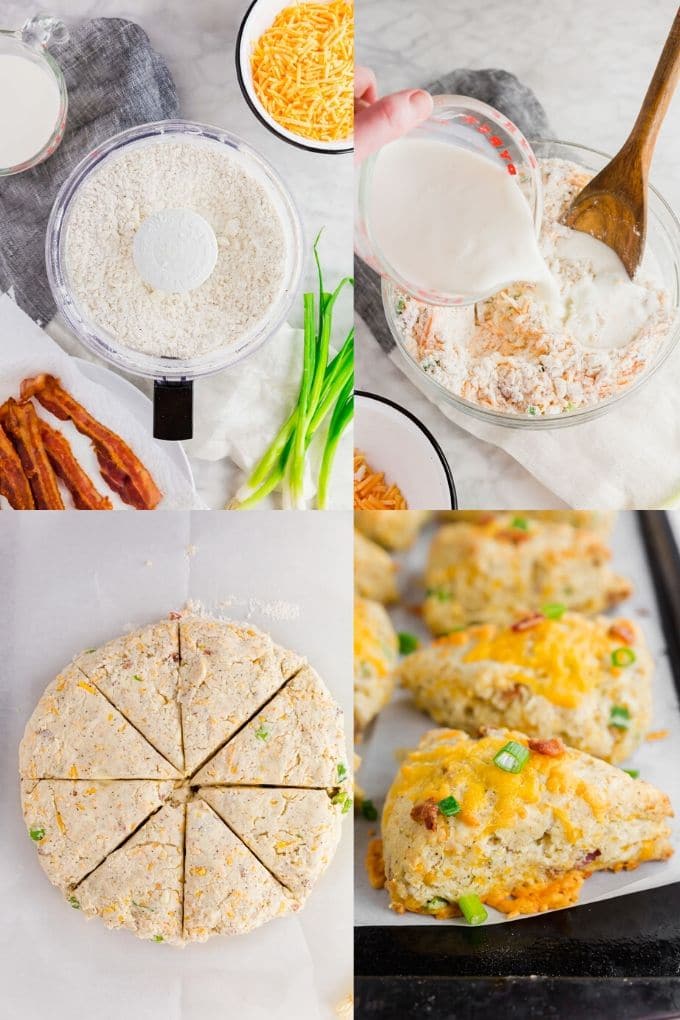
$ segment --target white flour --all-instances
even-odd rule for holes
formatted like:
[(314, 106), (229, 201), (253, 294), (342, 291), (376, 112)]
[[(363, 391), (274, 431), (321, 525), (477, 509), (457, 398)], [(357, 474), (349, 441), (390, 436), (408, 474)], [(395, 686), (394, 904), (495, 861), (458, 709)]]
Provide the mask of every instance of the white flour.
[[(287, 254), (281, 220), (266, 190), (220, 144), (161, 141), (112, 157), (84, 183), (74, 200), (65, 243), (66, 268), (74, 298), (89, 318), (113, 335), (119, 345), (156, 356), (191, 358), (237, 342), (261, 321), (280, 293)], [(215, 232), (219, 251), (214, 270), (205, 282), (186, 293), (171, 293), (153, 288), (142, 279), (134, 264), (133, 247), (137, 231), (146, 218), (165, 209), (188, 209), (202, 216)]]
[(634, 281), (629, 280), (618, 258), (603, 245), (558, 223), (563, 211), (592, 175), (571, 162), (549, 159), (541, 162), (544, 191), (544, 215), (539, 246), (560, 291), (558, 311), (545, 303), (535, 285), (520, 282), (478, 304), (455, 308), (427, 305), (392, 288), (390, 297), (407, 349), (424, 371), (451, 392), (493, 410), (534, 415), (552, 415), (602, 402), (629, 387), (651, 363), (670, 330), (675, 316), (671, 299), (646, 256)]

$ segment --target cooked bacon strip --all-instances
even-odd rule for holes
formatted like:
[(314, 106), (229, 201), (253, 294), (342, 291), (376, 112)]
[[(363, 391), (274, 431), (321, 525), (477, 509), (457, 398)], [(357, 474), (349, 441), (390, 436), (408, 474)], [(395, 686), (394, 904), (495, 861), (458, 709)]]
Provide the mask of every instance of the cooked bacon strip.
[(631, 645), (635, 644), (636, 636), (635, 631), (630, 623), (626, 621), (620, 621), (610, 626), (609, 631), (610, 636), (620, 639), (626, 643), (626, 645)]
[(55, 475), (47, 455), (40, 435), (39, 420), (34, 407), (29, 403), (19, 403), (10, 397), (0, 409), (0, 422), (12, 439), (31, 487), (37, 509), (54, 509), (63, 510), (64, 506)]
[(560, 757), (565, 753), (566, 748), (560, 738), (541, 739), (537, 738), (528, 739), (528, 745), (531, 751), (552, 757)]
[(511, 630), (518, 632), (522, 632), (532, 628), (538, 625), (545, 619), (544, 614), (540, 613), (534, 613), (521, 619), (511, 626)]
[(425, 801), (415, 804), (410, 813), (411, 818), (417, 823), (424, 825), (428, 831), (434, 831), (436, 828), (439, 809), (437, 802), (433, 798), (429, 798)]
[(39, 424), (41, 437), (48, 457), (56, 474), (64, 483), (71, 493), (76, 508), (84, 510), (112, 510), (113, 506), (109, 498), (100, 494), (89, 477), (75, 458), (69, 443), (62, 433), (40, 419)]
[(50, 375), (43, 374), (22, 382), (21, 389), (22, 398), (34, 397), (48, 410), (61, 420), (71, 419), (79, 432), (92, 440), (99, 463), (102, 476), (110, 487), (119, 494), (122, 500), (138, 509), (154, 509), (163, 497), (149, 472), (130, 448), (119, 436), (99, 422), (63, 389), (58, 379)]
[(7, 434), (0, 424), (0, 492), (8, 501), (13, 509), (22, 510), (35, 509), (35, 504), (29, 482), (24, 471), (19, 457)]

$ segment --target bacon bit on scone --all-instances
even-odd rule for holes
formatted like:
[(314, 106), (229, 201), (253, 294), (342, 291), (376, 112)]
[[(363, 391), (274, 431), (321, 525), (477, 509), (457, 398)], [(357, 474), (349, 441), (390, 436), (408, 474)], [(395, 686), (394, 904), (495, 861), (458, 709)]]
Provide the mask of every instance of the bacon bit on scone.
[(517, 528), (510, 529), (504, 529), (497, 532), (495, 536), (497, 540), (509, 542), (514, 545), (518, 545), (528, 541), (531, 536), (528, 531)]
[(537, 738), (529, 738), (528, 745), (531, 750), (537, 753), (552, 757), (558, 757), (565, 753), (566, 748), (560, 738), (541, 739)]
[(518, 621), (511, 626), (511, 630), (518, 632), (522, 632), (532, 628), (542, 622), (545, 618), (542, 613), (534, 613)]
[(633, 626), (625, 621), (619, 621), (611, 626), (608, 632), (611, 637), (619, 638), (627, 645), (631, 645), (635, 643), (636, 639), (636, 634)]
[(597, 849), (588, 853), (582, 860), (581, 864), (584, 865), (591, 863), (599, 857), (601, 856), (601, 850)]
[(424, 825), (428, 831), (435, 831), (439, 809), (437, 802), (430, 797), (429, 799), (414, 806), (411, 811), (410, 816), (416, 823)]
[(181, 619), (182, 615), (182, 613), (177, 611), (170, 611), (168, 614), (168, 619), (173, 620), (177, 620)]

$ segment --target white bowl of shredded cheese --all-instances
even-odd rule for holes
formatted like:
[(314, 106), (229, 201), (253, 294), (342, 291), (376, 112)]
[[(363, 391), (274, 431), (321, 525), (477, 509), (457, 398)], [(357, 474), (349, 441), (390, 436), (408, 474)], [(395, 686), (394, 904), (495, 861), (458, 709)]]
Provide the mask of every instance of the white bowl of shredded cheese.
[(309, 151), (321, 153), (344, 153), (352, 150), (353, 90), (353, 7), (344, 0), (254, 0), (243, 18), (236, 41), (236, 72), (243, 95), (251, 110), (264, 126), (286, 142)]

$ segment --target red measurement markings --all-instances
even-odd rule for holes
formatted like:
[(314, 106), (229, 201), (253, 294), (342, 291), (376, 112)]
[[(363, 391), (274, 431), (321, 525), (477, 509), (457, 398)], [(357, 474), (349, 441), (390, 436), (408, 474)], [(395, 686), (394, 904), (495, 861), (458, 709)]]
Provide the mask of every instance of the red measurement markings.
[[(462, 119), (463, 122), (475, 127), (478, 132), (486, 136), (488, 142), (496, 149), (501, 149), (505, 144), (504, 139), (493, 133), (493, 127), (487, 123), (472, 115), (465, 115)], [(505, 162), (507, 170), (510, 175), (516, 175), (517, 171), (507, 147), (498, 152), (498, 156)]]

